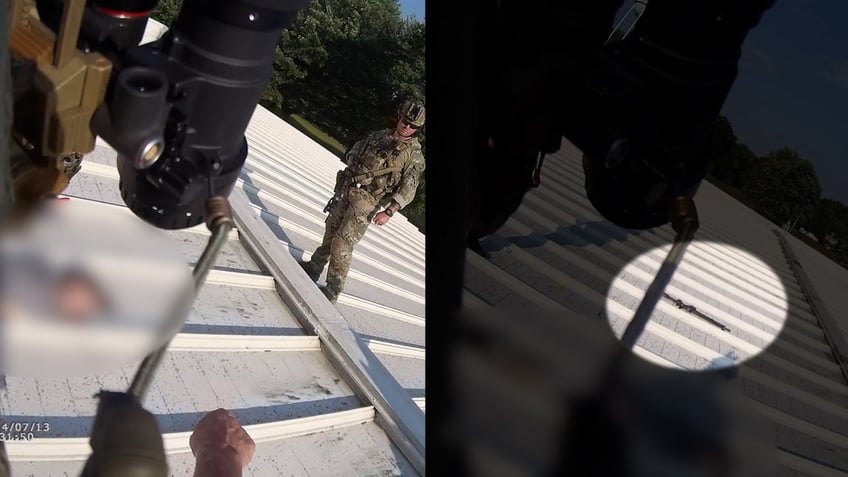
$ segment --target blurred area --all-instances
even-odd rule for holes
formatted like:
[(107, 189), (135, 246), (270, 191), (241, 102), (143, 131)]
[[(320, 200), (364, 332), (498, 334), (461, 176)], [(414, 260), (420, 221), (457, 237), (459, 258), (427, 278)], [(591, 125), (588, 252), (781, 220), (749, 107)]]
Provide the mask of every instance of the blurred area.
[(191, 284), (190, 270), (164, 234), (122, 210), (81, 200), (45, 200), (39, 210), (24, 223), (4, 229), (0, 238), (0, 260), (3, 264), (4, 279), (0, 285), (0, 302), (2, 321), (0, 373), (33, 377), (91, 373), (138, 361), (175, 333), (181, 323), (172, 323), (172, 315)]
[(454, 396), (451, 443), (457, 447), (462, 475), (491, 476), (548, 475), (676, 477), (695, 476), (747, 477), (776, 475), (774, 441), (756, 412), (743, 400), (737, 384), (720, 373), (692, 373), (662, 369), (633, 356), (616, 342), (602, 321), (576, 314), (565, 316), (539, 310), (499, 310), (471, 306), (455, 318), (462, 324), (461, 337), (452, 357)]

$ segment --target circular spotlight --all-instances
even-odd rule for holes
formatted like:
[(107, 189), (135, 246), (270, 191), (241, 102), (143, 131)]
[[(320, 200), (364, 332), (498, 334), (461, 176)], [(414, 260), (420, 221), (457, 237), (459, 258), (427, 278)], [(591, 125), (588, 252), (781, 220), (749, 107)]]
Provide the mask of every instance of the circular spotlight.
[[(717, 370), (736, 366), (757, 355), (774, 342), (782, 330), (788, 315), (787, 295), (780, 278), (770, 266), (748, 251), (720, 242), (695, 241), (690, 246), (636, 343), (634, 353), (641, 358), (664, 367), (689, 371)], [(653, 249), (627, 264), (618, 274), (607, 291), (606, 312), (608, 323), (616, 337), (620, 339), (671, 247), (671, 244)]]

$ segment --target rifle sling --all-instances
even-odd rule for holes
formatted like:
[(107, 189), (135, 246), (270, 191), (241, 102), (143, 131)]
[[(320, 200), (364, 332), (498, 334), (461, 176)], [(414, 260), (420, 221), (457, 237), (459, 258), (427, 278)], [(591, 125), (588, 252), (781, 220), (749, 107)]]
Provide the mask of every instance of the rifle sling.
[(373, 178), (384, 175), (394, 172), (401, 172), (403, 168), (399, 167), (392, 167), (388, 168), (379, 169), (375, 171), (363, 174), (353, 177), (353, 182), (356, 183), (368, 178)]

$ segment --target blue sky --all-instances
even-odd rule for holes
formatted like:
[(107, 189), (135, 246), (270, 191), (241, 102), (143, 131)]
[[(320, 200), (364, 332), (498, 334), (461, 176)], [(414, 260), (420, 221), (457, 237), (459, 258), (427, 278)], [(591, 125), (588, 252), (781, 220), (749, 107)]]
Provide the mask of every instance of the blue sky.
[(762, 154), (785, 145), (798, 151), (800, 155), (814, 164), (825, 196), (848, 203), (848, 34), (844, 33), (845, 22), (848, 17), (848, 3), (844, 0), (777, 0), (776, 5), (764, 15), (759, 25), (749, 33), (744, 46), (737, 79), (725, 105), (724, 110), (740, 141), (749, 145), (755, 153)]
[(411, 15), (424, 22), (425, 16), (425, 0), (400, 0), (401, 11), (404, 16), (408, 16)]

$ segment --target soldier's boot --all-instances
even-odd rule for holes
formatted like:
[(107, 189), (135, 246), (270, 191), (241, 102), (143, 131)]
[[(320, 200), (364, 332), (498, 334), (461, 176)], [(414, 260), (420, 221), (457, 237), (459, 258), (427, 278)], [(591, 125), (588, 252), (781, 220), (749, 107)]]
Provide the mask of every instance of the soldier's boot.
[(345, 281), (336, 275), (337, 270), (331, 265), (330, 269), (327, 276), (326, 284), (322, 287), (322, 291), (330, 302), (334, 304), (336, 303), (337, 299), (343, 288)]
[(333, 304), (337, 303), (338, 296), (340, 292), (337, 288), (328, 285), (319, 287), (322, 292), (329, 301)]
[(322, 272), (324, 267), (319, 268), (317, 264), (311, 261), (298, 261), (298, 263), (301, 267), (307, 274), (313, 282), (317, 282)]
[(490, 259), (491, 257), (488, 252), (483, 249), (478, 238), (469, 237), (467, 241), (467, 245), (468, 249), (486, 259)]

